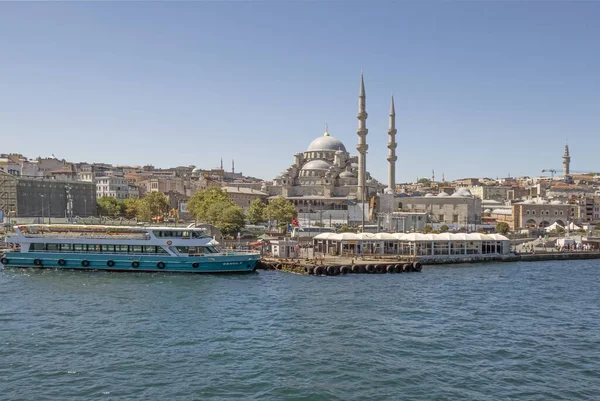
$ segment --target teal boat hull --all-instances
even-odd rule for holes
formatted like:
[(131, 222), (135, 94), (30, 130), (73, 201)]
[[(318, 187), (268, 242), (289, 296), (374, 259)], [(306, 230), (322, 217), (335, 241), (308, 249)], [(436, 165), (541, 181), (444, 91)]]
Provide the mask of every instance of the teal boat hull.
[(172, 257), (164, 255), (103, 255), (66, 253), (32, 252), (23, 253), (17, 252), (8, 252), (3, 255), (1, 262), (5, 267), (62, 269), (77, 270), (89, 270), (135, 272), (167, 272), (190, 273), (242, 273), (253, 272), (260, 257), (256, 254), (223, 254), (211, 256)]

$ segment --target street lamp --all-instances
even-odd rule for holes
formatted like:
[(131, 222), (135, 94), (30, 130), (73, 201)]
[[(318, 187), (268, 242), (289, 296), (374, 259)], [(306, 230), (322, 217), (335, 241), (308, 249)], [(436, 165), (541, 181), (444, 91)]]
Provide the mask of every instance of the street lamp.
[(44, 201), (45, 195), (43, 194), (40, 195), (42, 202), (42, 207), (41, 211), (42, 217), (41, 215), (42, 219), (42, 224), (44, 224)]

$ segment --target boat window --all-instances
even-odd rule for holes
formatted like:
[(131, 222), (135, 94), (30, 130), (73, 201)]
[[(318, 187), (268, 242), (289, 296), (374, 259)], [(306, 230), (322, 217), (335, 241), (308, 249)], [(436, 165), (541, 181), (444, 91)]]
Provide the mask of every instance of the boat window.
[(189, 253), (189, 247), (185, 246), (177, 246), (176, 248), (179, 253), (185, 253), (185, 254)]
[(161, 254), (167, 254), (168, 252), (166, 250), (159, 246), (157, 246), (156, 249), (156, 253)]
[(71, 251), (72, 249), (72, 244), (60, 244), (60, 250), (63, 251)]
[(114, 245), (101, 245), (101, 248), (102, 252), (109, 252), (113, 253), (115, 252)]
[(132, 245), (134, 246), (130, 246), (130, 252), (135, 253), (142, 253), (143, 251), (143, 250), (142, 246), (136, 245)]
[(209, 246), (210, 247), (206, 247), (206, 248), (209, 254), (210, 253), (218, 253), (217, 249), (215, 247)]
[(156, 253), (156, 247), (154, 246), (143, 246), (143, 252), (146, 253)]
[(185, 230), (182, 234), (182, 237), (188, 239), (186, 238), (190, 238), (190, 232), (186, 231)]
[(153, 231), (155, 236), (157, 237), (161, 237), (163, 236), (163, 232), (161, 231)]
[(30, 251), (41, 251), (45, 250), (45, 244), (39, 243), (32, 243), (30, 246)]
[(73, 244), (73, 251), (77, 252), (81, 252), (86, 250), (86, 245), (82, 244)]
[(192, 231), (192, 238), (201, 238), (201, 233), (196, 231)]
[(49, 251), (54, 251), (58, 250), (58, 244), (52, 244), (48, 243), (50, 244), (46, 244), (46, 249)]
[(115, 251), (118, 252), (123, 253), (127, 253), (128, 251), (128, 245), (116, 245), (115, 247)]

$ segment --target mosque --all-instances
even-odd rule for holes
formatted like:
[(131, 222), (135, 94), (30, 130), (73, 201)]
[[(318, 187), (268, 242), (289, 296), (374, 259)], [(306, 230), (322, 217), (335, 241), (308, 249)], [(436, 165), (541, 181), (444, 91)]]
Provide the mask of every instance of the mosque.
[[(262, 191), (267, 193), (272, 197), (284, 197), (292, 202), (300, 213), (317, 210), (321, 211), (346, 210), (350, 214), (351, 207), (367, 201), (387, 187), (374, 179), (366, 169), (366, 156), (368, 148), (366, 140), (368, 132), (366, 125), (367, 118), (364, 79), (361, 73), (361, 78), (358, 105), (358, 127), (357, 131), (358, 141), (356, 148), (359, 155), (352, 156), (342, 142), (329, 134), (327, 127), (324, 134), (313, 140), (304, 152), (296, 153), (292, 165), (275, 177), (272, 185), (263, 185)], [(388, 187), (393, 189), (395, 185), (396, 135), (394, 102), (392, 97), (390, 109), (388, 153), (389, 171)]]

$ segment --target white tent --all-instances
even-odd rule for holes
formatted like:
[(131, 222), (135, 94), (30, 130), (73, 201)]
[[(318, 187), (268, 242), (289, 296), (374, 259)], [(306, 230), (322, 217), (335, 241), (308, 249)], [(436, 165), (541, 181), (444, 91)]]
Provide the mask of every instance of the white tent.
[(556, 222), (551, 225), (547, 227), (546, 227), (545, 231), (548, 232), (550, 232), (554, 230), (558, 230), (558, 228), (565, 228)]
[(572, 231), (579, 230), (582, 228), (576, 225), (572, 222), (568, 225), (568, 229)]

